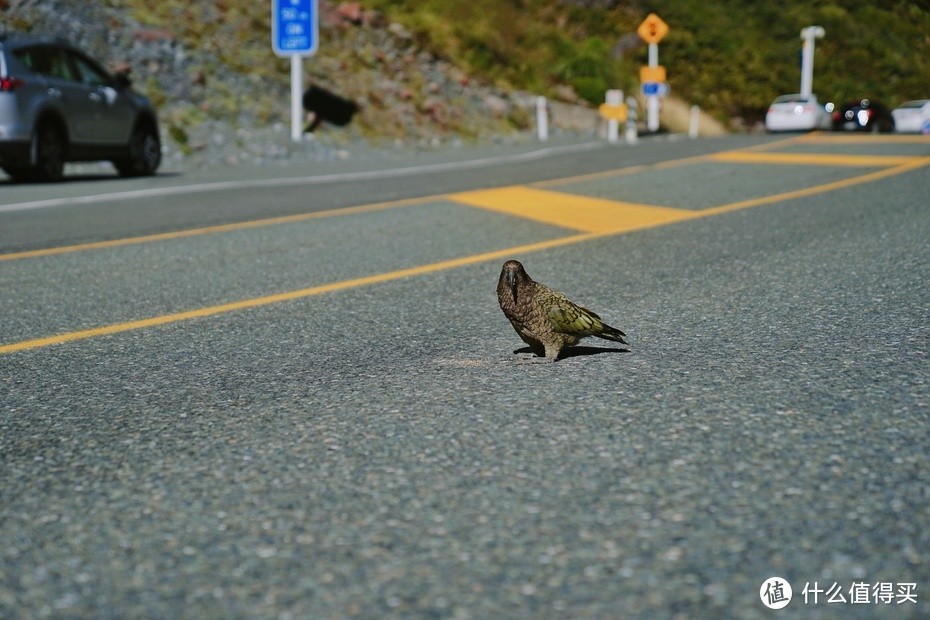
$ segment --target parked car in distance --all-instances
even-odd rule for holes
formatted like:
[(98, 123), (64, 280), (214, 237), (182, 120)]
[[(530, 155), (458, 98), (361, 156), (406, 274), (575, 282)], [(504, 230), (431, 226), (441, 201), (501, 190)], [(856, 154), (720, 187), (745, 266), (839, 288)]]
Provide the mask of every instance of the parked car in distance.
[(894, 122), (896, 132), (909, 133), (922, 133), (925, 123), (930, 127), (930, 99), (923, 99), (905, 102), (891, 112)]
[(886, 106), (875, 100), (865, 98), (850, 102), (833, 111), (832, 128), (837, 131), (849, 130), (856, 131), (873, 131), (890, 132), (894, 130), (895, 123), (890, 111)]
[(819, 103), (816, 95), (805, 96), (800, 94), (788, 94), (777, 97), (768, 108), (764, 121), (765, 129), (770, 132), (785, 131), (806, 131), (830, 128), (831, 117), (825, 106)]
[(61, 179), (65, 162), (110, 160), (122, 176), (153, 175), (161, 162), (161, 145), (156, 114), (149, 100), (132, 89), (128, 77), (124, 75), (113, 76), (87, 55), (64, 40), (54, 38), (10, 35), (0, 37), (0, 167), (15, 180), (55, 181)]

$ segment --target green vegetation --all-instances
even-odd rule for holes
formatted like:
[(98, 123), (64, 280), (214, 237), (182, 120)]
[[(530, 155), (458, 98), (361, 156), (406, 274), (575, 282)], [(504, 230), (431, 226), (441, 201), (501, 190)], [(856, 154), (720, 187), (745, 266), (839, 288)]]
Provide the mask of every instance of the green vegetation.
[[(811, 24), (825, 27), (827, 37), (817, 41), (814, 86), (821, 99), (839, 101), (864, 96), (879, 98), (892, 106), (906, 99), (930, 96), (930, 5), (916, 0), (817, 0), (774, 2), (767, 0), (666, 0), (657, 11), (671, 29), (660, 45), (660, 63), (667, 67), (673, 93), (724, 119), (736, 116), (759, 119), (774, 96), (798, 90), (800, 78), (800, 29)], [(581, 98), (598, 104), (607, 88), (637, 89), (639, 67), (646, 62), (646, 46), (632, 34), (654, 4), (639, 0), (361, 0), (362, 6), (406, 27), (417, 47), (449, 62), (469, 76), (499, 86), (564, 97), (566, 84)], [(270, 51), (270, 0), (158, 0), (108, 0), (111, 4), (130, 9), (135, 18), (145, 24), (168, 28), (189, 47), (207, 50), (227, 66), (258, 80), (286, 80), (288, 64)], [(379, 71), (375, 50), (364, 47), (333, 49), (352, 40), (323, 29), (320, 52), (312, 64), (317, 73), (335, 65), (345, 74)], [(226, 111), (239, 105), (225, 92), (219, 109)], [(377, 93), (365, 96), (377, 105)]]
[(452, 0), (366, 0), (363, 4), (382, 12), (411, 31), (419, 45), (468, 72), (505, 88), (518, 88), (550, 95), (558, 84), (572, 86), (581, 98), (600, 103), (607, 88), (631, 88), (638, 77), (638, 60), (631, 58), (613, 58), (612, 46), (624, 34), (634, 31), (641, 16), (622, 2), (609, 9), (589, 9), (556, 0), (474, 0), (467, 2)]
[[(906, 99), (930, 96), (930, 7), (926, 2), (881, 0), (817, 0), (774, 2), (767, 0), (666, 0), (657, 11), (670, 27), (670, 34), (660, 43), (660, 63), (667, 67), (674, 93), (722, 117), (761, 116), (775, 95), (798, 91), (800, 79), (800, 29), (815, 24), (826, 29), (826, 37), (816, 42), (814, 90), (825, 100), (841, 101), (862, 96), (876, 97), (893, 106)], [(548, 0), (366, 0), (363, 4), (381, 10), (413, 31), (422, 45), (479, 76), (538, 92), (550, 92), (557, 83), (571, 84), (580, 96), (594, 103), (601, 102), (606, 87), (637, 88), (639, 67), (646, 62), (646, 47), (628, 36), (648, 14), (650, 3), (634, 0), (613, 2)], [(613, 54), (615, 46), (627, 51), (618, 57)]]
[(798, 91), (800, 79), (801, 28), (812, 25), (822, 26), (827, 34), (815, 44), (814, 90), (822, 99), (840, 102), (857, 97), (875, 97), (893, 106), (907, 99), (930, 96), (930, 7), (913, 2), (864, 0), (781, 2), (727, 0), (711, 3), (681, 0), (666, 3), (662, 17), (671, 25), (671, 32), (661, 46), (660, 59), (668, 66), (673, 89), (686, 98), (725, 116), (762, 114), (775, 95)]

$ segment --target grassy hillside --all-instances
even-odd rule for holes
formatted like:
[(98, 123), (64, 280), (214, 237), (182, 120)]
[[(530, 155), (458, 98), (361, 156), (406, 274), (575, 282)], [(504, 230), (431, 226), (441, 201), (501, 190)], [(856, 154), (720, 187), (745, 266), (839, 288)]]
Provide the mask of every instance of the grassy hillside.
[[(776, 95), (797, 90), (800, 79), (800, 29), (815, 24), (825, 28), (827, 37), (817, 42), (814, 85), (821, 98), (841, 100), (861, 96), (878, 97), (893, 105), (903, 100), (930, 95), (930, 6), (926, 2), (891, 0), (817, 0), (773, 2), (766, 0), (665, 0), (658, 12), (672, 29), (660, 46), (660, 62), (667, 67), (674, 92), (721, 117), (759, 115)], [(555, 94), (559, 85), (570, 85), (582, 99), (599, 103), (606, 87), (636, 88), (639, 68), (646, 60), (646, 47), (633, 33), (653, 3), (635, 0), (364, 0), (360, 4), (406, 26), (420, 46), (474, 75), (501, 86)], [(185, 41), (214, 51), (234, 68), (247, 72), (282, 71), (268, 50), (270, 1), (108, 0), (111, 4), (129, 6), (139, 20), (182, 29)], [(326, 31), (320, 39), (326, 47)]]
[(810, 25), (821, 25), (827, 33), (815, 45), (814, 91), (825, 100), (841, 101), (864, 96), (879, 98), (894, 106), (906, 99), (930, 97), (930, 7), (925, 3), (864, 0), (784, 2), (726, 0), (713, 3), (683, 1), (669, 2), (663, 11), (672, 31), (663, 50), (675, 91), (723, 115), (749, 115), (762, 113), (771, 99), (779, 93), (796, 92), (800, 81), (800, 29)]
[(363, 4), (381, 11), (413, 32), (420, 44), (442, 57), (458, 64), (465, 70), (491, 80), (504, 87), (516, 87), (534, 92), (552, 92), (558, 84), (571, 85), (582, 98), (595, 102), (602, 101), (606, 88), (628, 88), (633, 85), (639, 61), (632, 56), (616, 55), (614, 49), (624, 36), (634, 31), (641, 19), (640, 12), (627, 3), (615, 3), (610, 7), (592, 8), (554, 0), (473, 0), (465, 3), (452, 0), (366, 0)]
[[(724, 120), (735, 117), (759, 120), (773, 97), (800, 88), (800, 29), (818, 24), (827, 31), (816, 47), (814, 90), (824, 100), (840, 101), (868, 95), (894, 106), (907, 99), (930, 97), (930, 4), (923, 0), (727, 0), (666, 0), (660, 4), (641, 0), (459, 0), (319, 0), (328, 13), (359, 7), (378, 18), (357, 26), (323, 25), (320, 51), (307, 65), (310, 76), (324, 84), (334, 83), (366, 105), (360, 122), (370, 134), (412, 133), (410, 127), (427, 113), (442, 131), (468, 133), (470, 120), (460, 116), (474, 101), (448, 85), (463, 81), (599, 103), (606, 88), (637, 89), (639, 67), (646, 62), (646, 45), (633, 33), (653, 6), (672, 29), (660, 45), (660, 62), (667, 67), (673, 93)], [(215, 80), (208, 85), (211, 99), (189, 114), (232, 115), (248, 106), (259, 123), (279, 118), (280, 90), (287, 85), (288, 64), (270, 51), (271, 0), (93, 0), (95, 6), (130, 16), (137, 24), (169, 30), (172, 38), (201, 54), (189, 60), (191, 78), (231, 73), (256, 86), (259, 94), (243, 96), (243, 88)], [(173, 98), (157, 66), (137, 73), (154, 98)], [(461, 74), (428, 75), (423, 73), (431, 58), (444, 59)], [(501, 126), (519, 126), (528, 122), (506, 111)], [(0, 0), (0, 6), (38, 6)], [(28, 25), (11, 13), (14, 27)], [(401, 113), (408, 118), (403, 128), (395, 118)], [(412, 110), (401, 111), (396, 101), (406, 102)], [(394, 82), (385, 87), (382, 75)], [(437, 107), (434, 95), (446, 102)]]
[[(670, 26), (670, 32), (660, 45), (660, 63), (667, 67), (673, 92), (723, 117), (760, 115), (776, 95), (798, 90), (800, 79), (800, 29), (810, 25), (821, 25), (827, 33), (816, 45), (814, 90), (824, 99), (842, 100), (863, 96), (878, 97), (893, 105), (910, 98), (930, 97), (930, 6), (925, 2), (877, 0), (820, 0), (772, 2), (768, 0), (665, 0), (657, 11)], [(412, 29), (424, 44), (474, 72), (522, 88), (546, 92), (559, 83), (571, 84), (582, 97), (599, 102), (607, 85), (628, 88), (637, 84), (638, 67), (646, 62), (646, 46), (630, 35), (655, 4), (641, 1), (475, 0), (465, 3), (452, 0), (365, 0), (364, 4), (383, 11)]]

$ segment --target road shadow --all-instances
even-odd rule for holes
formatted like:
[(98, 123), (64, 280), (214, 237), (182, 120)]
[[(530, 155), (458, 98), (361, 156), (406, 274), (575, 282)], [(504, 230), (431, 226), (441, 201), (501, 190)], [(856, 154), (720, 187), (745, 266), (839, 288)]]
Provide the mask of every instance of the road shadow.
[(83, 182), (89, 182), (110, 181), (115, 183), (126, 182), (143, 178), (154, 178), (158, 179), (180, 177), (184, 174), (180, 172), (171, 172), (159, 173), (145, 177), (124, 177), (115, 173), (97, 172), (90, 172), (86, 173), (66, 174), (59, 180), (55, 181), (41, 181), (25, 180), (15, 181), (9, 177), (4, 177), (0, 178), (0, 185), (17, 186), (50, 186), (74, 184), (79, 184)]
[[(631, 349), (615, 347), (572, 346), (565, 349), (561, 352), (558, 358), (560, 360), (576, 357), (590, 356), (608, 353), (630, 353)], [(531, 347), (524, 347), (514, 351), (514, 354), (530, 354), (535, 353)]]

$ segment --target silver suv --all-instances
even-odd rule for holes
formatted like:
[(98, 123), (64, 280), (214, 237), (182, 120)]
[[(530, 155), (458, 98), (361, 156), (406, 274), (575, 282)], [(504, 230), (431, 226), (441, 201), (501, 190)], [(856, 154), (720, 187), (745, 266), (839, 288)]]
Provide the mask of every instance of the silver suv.
[(153, 175), (161, 162), (161, 146), (156, 115), (149, 100), (132, 89), (127, 76), (110, 74), (91, 58), (65, 41), (51, 38), (0, 36), (0, 167), (15, 180), (55, 181), (61, 179), (65, 162), (110, 160), (122, 176)]

